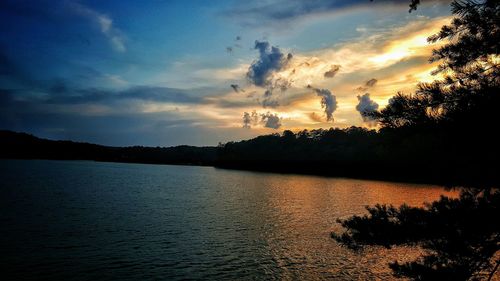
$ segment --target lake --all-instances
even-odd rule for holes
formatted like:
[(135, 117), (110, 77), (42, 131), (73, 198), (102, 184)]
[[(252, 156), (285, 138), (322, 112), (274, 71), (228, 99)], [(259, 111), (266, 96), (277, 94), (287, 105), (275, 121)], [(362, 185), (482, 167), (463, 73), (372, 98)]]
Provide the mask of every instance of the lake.
[(243, 280), (385, 280), (393, 278), (387, 266), (388, 261), (410, 259), (419, 253), (417, 249), (402, 247), (389, 250), (376, 247), (357, 253), (349, 251), (330, 238), (330, 232), (342, 230), (335, 219), (366, 213), (364, 206), (379, 203), (406, 204), (420, 206), (423, 202), (438, 199), (441, 194), (451, 194), (438, 186), (298, 175), (288, 175), (217, 169), (209, 167), (105, 163), (86, 161), (0, 160), (0, 263), (2, 280), (34, 279), (93, 280), (173, 280), (192, 279)]

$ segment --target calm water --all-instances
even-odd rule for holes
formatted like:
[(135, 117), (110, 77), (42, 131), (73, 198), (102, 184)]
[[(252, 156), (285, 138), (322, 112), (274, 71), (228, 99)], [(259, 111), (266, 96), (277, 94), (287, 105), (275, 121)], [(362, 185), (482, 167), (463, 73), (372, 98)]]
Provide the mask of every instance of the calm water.
[(384, 280), (392, 278), (386, 264), (396, 258), (402, 260), (416, 256), (416, 249), (402, 248), (390, 250), (375, 248), (359, 253), (354, 253), (342, 247), (329, 237), (329, 232), (342, 229), (335, 222), (336, 218), (364, 213), (364, 206), (379, 203), (420, 205), (424, 202), (436, 199), (445, 192), (441, 187), (420, 185), (293, 175), (283, 175), (225, 170), (206, 167), (172, 166), (86, 162), (79, 161), (0, 160), (0, 280), (30, 279), (99, 280), (152, 279), (285, 280), (324, 279), (347, 280)]

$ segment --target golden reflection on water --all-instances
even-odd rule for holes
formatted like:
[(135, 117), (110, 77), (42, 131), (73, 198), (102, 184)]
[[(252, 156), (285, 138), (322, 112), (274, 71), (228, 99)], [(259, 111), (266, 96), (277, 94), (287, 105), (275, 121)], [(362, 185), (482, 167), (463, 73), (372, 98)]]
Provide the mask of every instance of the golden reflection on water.
[(361, 253), (354, 253), (341, 246), (330, 238), (330, 231), (342, 231), (335, 219), (366, 213), (365, 206), (379, 203), (399, 205), (404, 203), (413, 206), (422, 206), (424, 202), (434, 201), (442, 195), (457, 196), (458, 192), (446, 190), (438, 186), (338, 178), (330, 178), (294, 175), (273, 175), (262, 173), (254, 173), (241, 184), (254, 191), (255, 200), (261, 200), (266, 204), (257, 212), (265, 229), (260, 235), (274, 261), (278, 266), (278, 270), (271, 264), (267, 270), (283, 280), (302, 279), (316, 279), (333, 278), (337, 280), (384, 280), (393, 279), (387, 264), (396, 259), (401, 261), (413, 259), (421, 254), (421, 250), (407, 247), (399, 247), (389, 250), (376, 247), (368, 249)]
[(364, 206), (382, 203), (420, 205), (424, 202), (438, 199), (440, 194), (457, 195), (437, 186), (307, 176), (258, 173), (199, 167), (102, 163), (75, 161), (47, 161), (1, 160), (0, 176), (3, 180), (0, 195), (5, 210), (0, 213), (0, 220), (7, 221), (9, 226), (0, 236), (1, 247), (9, 263), (16, 260), (10, 270), (22, 276), (11, 280), (39, 279), (66, 280), (85, 275), (89, 279), (128, 279), (139, 280), (157, 278), (168, 280), (320, 280), (394, 280), (387, 264), (395, 259), (406, 260), (417, 257), (419, 250), (402, 247), (390, 250), (370, 248), (360, 253), (351, 252), (330, 238), (330, 231), (342, 231), (335, 219), (366, 213)]

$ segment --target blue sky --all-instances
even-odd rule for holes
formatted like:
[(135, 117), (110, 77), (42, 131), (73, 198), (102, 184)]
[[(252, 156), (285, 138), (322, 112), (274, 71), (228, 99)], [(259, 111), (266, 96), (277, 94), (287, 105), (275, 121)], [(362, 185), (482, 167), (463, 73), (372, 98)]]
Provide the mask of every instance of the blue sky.
[(432, 48), (424, 39), (450, 20), (449, 1), (426, 1), (415, 11), (408, 13), (408, 0), (355, 1), (342, 0), (178, 1), (149, 1), (3, 0), (0, 4), (0, 128), (31, 133), (46, 138), (93, 142), (109, 145), (215, 145), (219, 142), (243, 139), (284, 130), (375, 125), (359, 115), (359, 108), (382, 108), (396, 91), (411, 92), (418, 81), (433, 79), (428, 73), (434, 67), (426, 62)]

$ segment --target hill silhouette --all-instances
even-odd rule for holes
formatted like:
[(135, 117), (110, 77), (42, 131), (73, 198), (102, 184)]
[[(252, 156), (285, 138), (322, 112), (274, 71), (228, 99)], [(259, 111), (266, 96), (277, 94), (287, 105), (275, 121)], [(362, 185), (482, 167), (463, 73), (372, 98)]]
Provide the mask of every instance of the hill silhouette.
[(83, 160), (135, 163), (164, 164), (205, 165), (212, 165), (215, 159), (216, 151), (216, 147), (203, 147), (185, 146), (187, 145), (172, 147), (145, 147), (141, 146), (119, 147), (104, 146), (95, 144), (69, 141), (59, 141), (43, 139), (24, 133), (18, 133), (4, 130), (0, 132), (0, 158), (31, 159)]

